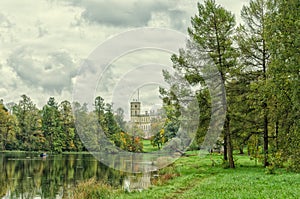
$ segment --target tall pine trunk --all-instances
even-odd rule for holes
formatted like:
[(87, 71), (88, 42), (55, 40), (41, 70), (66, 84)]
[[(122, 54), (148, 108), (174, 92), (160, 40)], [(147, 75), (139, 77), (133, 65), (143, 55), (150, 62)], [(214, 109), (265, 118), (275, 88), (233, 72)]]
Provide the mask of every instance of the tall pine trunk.
[(235, 166), (233, 156), (233, 149), (231, 136), (230, 129), (230, 118), (227, 114), (226, 119), (226, 124), (225, 131), (227, 143), (226, 142), (227, 148), (227, 153), (229, 165), (230, 168), (235, 168)]
[[(264, 164), (265, 168), (267, 166), (269, 166), (268, 157), (268, 144), (269, 146), (268, 137), (268, 119), (266, 111), (264, 114), (264, 137), (263, 135), (264, 143)], [(266, 103), (264, 107), (265, 107), (266, 110)]]
[(227, 134), (228, 133), (224, 132), (224, 144), (223, 142), (224, 152), (223, 157), (224, 161), (227, 161), (228, 159), (228, 154), (227, 150), (228, 152), (227, 147)]

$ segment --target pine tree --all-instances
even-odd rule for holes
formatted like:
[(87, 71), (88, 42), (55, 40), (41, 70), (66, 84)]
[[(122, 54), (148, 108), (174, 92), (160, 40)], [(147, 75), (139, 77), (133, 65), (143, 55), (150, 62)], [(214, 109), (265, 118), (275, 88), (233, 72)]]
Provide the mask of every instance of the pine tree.
[(242, 63), (241, 72), (243, 76), (247, 76), (250, 81), (250, 86), (251, 90), (248, 94), (248, 98), (251, 104), (257, 118), (261, 118), (257, 121), (253, 121), (254, 126), (259, 123), (258, 129), (262, 129), (263, 137), (264, 167), (269, 165), (268, 157), (269, 149), (269, 125), (268, 100), (270, 96), (268, 96), (268, 78), (267, 73), (270, 61), (270, 53), (268, 48), (267, 27), (267, 17), (271, 11), (269, 3), (269, 0), (251, 0), (248, 6), (244, 6), (241, 12), (241, 16), (245, 24), (238, 27), (237, 41), (240, 50)]
[[(197, 60), (200, 64), (202, 59), (209, 57), (212, 61), (212, 64), (217, 68), (221, 78), (221, 85), (225, 85), (226, 90), (228, 83), (232, 77), (232, 69), (236, 67), (236, 56), (237, 54), (233, 46), (233, 38), (235, 23), (234, 15), (220, 6), (216, 4), (214, 0), (207, 0), (202, 4), (198, 3), (198, 14), (191, 18), (191, 22), (192, 26), (188, 29), (189, 37), (190, 38), (188, 42), (186, 51), (181, 50), (179, 56), (174, 55), (172, 59), (175, 69), (186, 75), (185, 78), (192, 84), (200, 83), (205, 88), (205, 83), (203, 77), (202, 78), (201, 66), (193, 63), (189, 60)], [(225, 112), (227, 112), (224, 128), (224, 160), (229, 162), (229, 167), (234, 168), (233, 151), (230, 126), (230, 113), (229, 104), (226, 106), (226, 99), (225, 95), (222, 95), (221, 102), (226, 108)], [(206, 81), (215, 81), (213, 80), (208, 80), (206, 76)]]

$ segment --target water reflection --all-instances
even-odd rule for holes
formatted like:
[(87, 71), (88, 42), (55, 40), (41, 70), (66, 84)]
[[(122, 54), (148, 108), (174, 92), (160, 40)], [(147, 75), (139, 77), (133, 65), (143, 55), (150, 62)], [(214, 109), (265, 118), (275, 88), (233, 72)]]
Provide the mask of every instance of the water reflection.
[(147, 189), (151, 184), (151, 174), (149, 173), (143, 173), (141, 174), (129, 175), (124, 178), (123, 185), (123, 189), (128, 192), (135, 191), (140, 191), (144, 189)]
[(10, 154), (6, 153), (4, 154), (0, 154), (0, 198), (45, 198), (60, 198), (64, 197), (68, 198), (71, 189), (76, 183), (94, 177), (98, 180), (104, 181), (115, 187), (119, 187), (123, 185), (126, 173), (112, 169), (104, 165), (95, 159), (92, 155), (86, 154), (54, 155), (50, 155), (46, 158), (40, 158), (39, 154), (13, 153)]

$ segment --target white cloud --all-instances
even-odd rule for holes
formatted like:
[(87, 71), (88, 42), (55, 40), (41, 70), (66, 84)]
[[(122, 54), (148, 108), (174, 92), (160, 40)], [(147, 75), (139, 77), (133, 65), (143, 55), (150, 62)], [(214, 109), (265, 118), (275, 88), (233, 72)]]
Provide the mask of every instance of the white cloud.
[(33, 87), (42, 87), (45, 92), (51, 93), (55, 92), (60, 93), (65, 89), (69, 89), (71, 92), (71, 79), (75, 76), (77, 71), (76, 68), (78, 61), (73, 57), (67, 51), (63, 50), (52, 52), (46, 54), (42, 54), (37, 50), (27, 46), (25, 46), (15, 50), (8, 59), (8, 65), (13, 69), (23, 82), (27, 83)]
[[(64, 0), (66, 1), (48, 0), (50, 2), (67, 6), (74, 6), (82, 9), (81, 15), (76, 17), (76, 22), (72, 23), (79, 26), (86, 22), (90, 24), (97, 24), (102, 26), (126, 28), (131, 27), (144, 27), (150, 25), (148, 24), (155, 25), (158, 23), (154, 23), (153, 19), (158, 19), (154, 16), (163, 14), (166, 16), (166, 21), (169, 17), (170, 21), (167, 28), (173, 28), (185, 32), (191, 15), (196, 7), (196, 3), (192, 0), (182, 0), (178, 1), (170, 0), (128, 0), (124, 1), (110, 0), (109, 1), (103, 0), (90, 0), (86, 1), (82, 0)], [(165, 27), (164, 25), (159, 27)], [(160, 23), (161, 19), (159, 19)]]

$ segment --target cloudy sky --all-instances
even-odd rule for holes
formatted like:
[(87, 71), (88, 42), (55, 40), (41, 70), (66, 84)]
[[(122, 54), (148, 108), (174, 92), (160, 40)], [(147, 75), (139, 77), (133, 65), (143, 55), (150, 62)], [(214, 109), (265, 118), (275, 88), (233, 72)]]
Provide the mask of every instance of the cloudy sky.
[[(197, 13), (196, 5), (198, 1), (190, 0), (62, 0), (1, 0), (0, 6), (0, 98), (6, 103), (14, 101), (18, 102), (22, 94), (27, 94), (40, 108), (53, 95), (59, 102), (66, 99), (72, 101), (74, 88), (82, 71), (82, 67), (89, 61), (88, 57), (93, 53), (98, 46), (113, 38), (117, 35), (136, 28), (153, 27), (175, 30), (185, 34), (187, 28), (190, 24), (190, 17)], [(162, 52), (155, 52), (149, 50), (143, 53), (137, 52), (128, 54), (112, 61), (106, 69), (104, 75), (95, 70), (99, 76), (95, 84), (99, 84), (96, 92), (112, 92), (110, 86), (121, 89), (120, 85), (124, 85), (121, 80), (125, 82), (129, 79), (135, 78), (145, 79), (140, 70), (152, 76), (160, 75), (160, 69), (172, 64), (169, 59), (170, 53)], [(242, 6), (248, 0), (216, 0), (222, 5), (236, 15), (238, 23), (240, 22), (239, 13)], [(146, 90), (155, 90), (155, 81), (153, 85), (140, 83), (141, 87), (141, 97), (151, 98)], [(136, 91), (132, 91), (126, 98), (136, 98)], [(130, 67), (137, 64), (137, 59), (140, 71)], [(122, 49), (123, 44), (121, 40), (118, 47)], [(107, 53), (113, 53), (115, 49), (109, 49)], [(155, 61), (161, 67), (155, 69)], [(145, 62), (140, 60), (149, 60)]]

